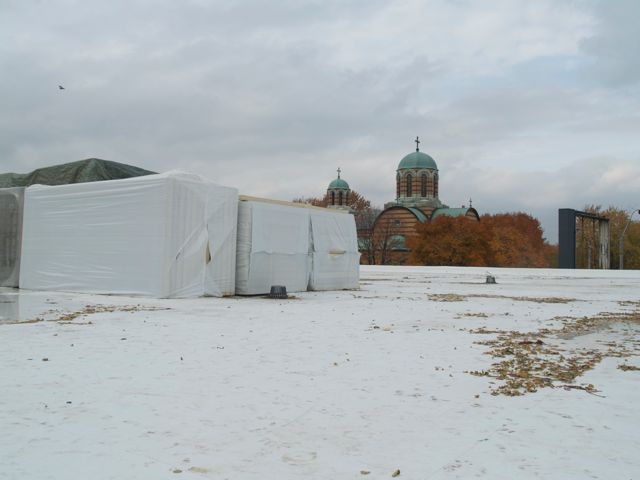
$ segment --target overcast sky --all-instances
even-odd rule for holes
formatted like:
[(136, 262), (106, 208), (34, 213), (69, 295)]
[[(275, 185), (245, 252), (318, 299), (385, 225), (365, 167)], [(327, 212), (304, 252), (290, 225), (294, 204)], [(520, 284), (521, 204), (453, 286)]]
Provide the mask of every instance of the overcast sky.
[(557, 241), (557, 208), (581, 208), (586, 204), (614, 205), (627, 209), (640, 207), (640, 1), (634, 0), (402, 0), (313, 0), (184, 1), (166, 0), (52, 1), (0, 0), (0, 171), (27, 172), (36, 168), (95, 156), (159, 171), (181, 169), (198, 173), (248, 194), (286, 199), (302, 196), (322, 196), (339, 165), (350, 186), (378, 205), (395, 198), (395, 169), (403, 156), (415, 149), (414, 137), (421, 136), (421, 150), (433, 156), (440, 170), (440, 199), (453, 208), (472, 201), (481, 214), (524, 210), (541, 219), (548, 240)]

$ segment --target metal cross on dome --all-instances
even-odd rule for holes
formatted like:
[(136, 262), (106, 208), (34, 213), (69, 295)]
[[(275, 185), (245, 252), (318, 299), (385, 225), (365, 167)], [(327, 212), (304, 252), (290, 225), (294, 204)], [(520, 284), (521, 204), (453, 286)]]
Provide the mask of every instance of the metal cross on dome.
[(341, 168), (339, 166), (337, 170), (338, 175), (338, 179), (340, 179)]
[(419, 141), (419, 137), (417, 136), (415, 141), (416, 145), (416, 150), (418, 153), (419, 149), (419, 143), (422, 143)]

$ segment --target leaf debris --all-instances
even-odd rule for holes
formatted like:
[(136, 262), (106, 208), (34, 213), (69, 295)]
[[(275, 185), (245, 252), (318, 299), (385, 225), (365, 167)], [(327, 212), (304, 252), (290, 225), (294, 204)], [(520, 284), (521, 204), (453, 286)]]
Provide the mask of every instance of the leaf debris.
[[(625, 342), (607, 342), (595, 347), (585, 348), (568, 348), (560, 345), (557, 340), (570, 340), (583, 335), (625, 324), (640, 325), (640, 309), (633, 312), (613, 313), (605, 312), (592, 317), (560, 317), (553, 319), (562, 322), (562, 326), (556, 329), (542, 328), (534, 332), (526, 332), (491, 330), (483, 327), (470, 331), (475, 334), (495, 334), (496, 338), (474, 343), (490, 347), (486, 353), (498, 361), (485, 370), (467, 371), (470, 375), (490, 377), (502, 381), (499, 385), (490, 387), (492, 395), (518, 396), (535, 392), (541, 388), (554, 388), (577, 389), (594, 394), (599, 391), (591, 384), (574, 385), (576, 379), (592, 369), (606, 357), (627, 357), (640, 354), (638, 343), (634, 341), (638, 332), (637, 328), (624, 330), (625, 335), (633, 341)], [(640, 370), (638, 367), (619, 365), (620, 370)]]

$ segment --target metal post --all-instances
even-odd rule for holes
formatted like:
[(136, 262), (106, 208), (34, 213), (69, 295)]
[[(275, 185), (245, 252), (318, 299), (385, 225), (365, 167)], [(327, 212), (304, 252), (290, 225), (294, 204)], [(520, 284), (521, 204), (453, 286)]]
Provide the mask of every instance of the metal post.
[(632, 220), (632, 216), (637, 212), (640, 213), (640, 210), (635, 210), (630, 213), (629, 219), (622, 232), (619, 241), (619, 269), (622, 270), (625, 268), (623, 266), (624, 262), (624, 237), (627, 230)]
[(559, 210), (559, 268), (576, 269), (576, 210), (564, 208)]
[(610, 251), (609, 244), (610, 240), (609, 227), (609, 221), (599, 221), (600, 250), (599, 257), (600, 262), (599, 267), (601, 269), (610, 269)]
[[(580, 235), (580, 257), (581, 263), (587, 262), (587, 268), (592, 268), (593, 260), (594, 247), (598, 249), (598, 263), (600, 268), (608, 268), (609, 264), (609, 220), (593, 213), (576, 211), (572, 209), (559, 209), (559, 268), (565, 268), (576, 269), (576, 241), (577, 233), (576, 231), (579, 227)], [(595, 224), (592, 223), (592, 238), (585, 243), (585, 235), (584, 220), (588, 219), (593, 222), (597, 221), (599, 225), (599, 239), (595, 239)], [(578, 226), (577, 218), (581, 219)]]

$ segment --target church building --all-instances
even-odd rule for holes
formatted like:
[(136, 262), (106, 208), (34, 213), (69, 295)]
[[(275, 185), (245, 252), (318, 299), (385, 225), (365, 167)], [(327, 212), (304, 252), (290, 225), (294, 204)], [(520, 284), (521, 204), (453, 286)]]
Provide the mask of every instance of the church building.
[(340, 177), (341, 169), (337, 168), (338, 177), (331, 182), (328, 187), (326, 196), (327, 208), (345, 210), (349, 210), (349, 204), (350, 188), (347, 182)]
[[(359, 241), (363, 251), (369, 249), (368, 257), (372, 259), (372, 249), (378, 251), (373, 256), (377, 258), (376, 263), (384, 263), (403, 264), (407, 262), (410, 253), (406, 245), (406, 239), (416, 233), (417, 226), (421, 223), (429, 222), (441, 216), (464, 217), (479, 221), (478, 213), (469, 200), (469, 207), (451, 208), (439, 199), (439, 172), (435, 159), (419, 150), (420, 140), (416, 138), (416, 150), (403, 157), (396, 170), (396, 199), (385, 204), (384, 209), (367, 228), (357, 217)], [(331, 182), (327, 190), (327, 207), (348, 209), (348, 205), (350, 189), (348, 183), (340, 177), (340, 170), (338, 170), (338, 177)], [(365, 254), (362, 261), (366, 261)]]
[(414, 234), (419, 223), (430, 222), (440, 216), (459, 217), (465, 217), (479, 221), (478, 212), (472, 206), (470, 200), (470, 207), (452, 208), (442, 203), (439, 197), (439, 173), (437, 165), (433, 158), (419, 150), (420, 140), (416, 137), (416, 150), (402, 158), (396, 170), (396, 199), (385, 204), (384, 210), (376, 219), (373, 227), (372, 238), (379, 248), (391, 250), (392, 263), (401, 264), (407, 262), (409, 255), (409, 251), (406, 246), (407, 237)]

